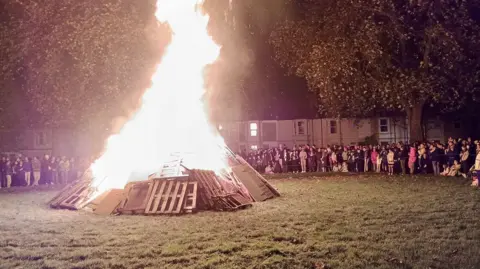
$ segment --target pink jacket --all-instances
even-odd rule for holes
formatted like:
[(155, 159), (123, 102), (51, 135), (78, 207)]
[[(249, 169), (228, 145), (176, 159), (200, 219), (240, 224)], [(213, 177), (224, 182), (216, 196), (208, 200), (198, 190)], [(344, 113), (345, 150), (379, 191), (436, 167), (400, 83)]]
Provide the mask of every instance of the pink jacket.
[(378, 154), (376, 151), (372, 151), (371, 154), (371, 159), (372, 163), (376, 164), (375, 163), (377, 162)]
[(410, 150), (409, 154), (409, 158), (408, 162), (411, 163), (415, 163), (416, 159), (416, 152), (415, 148), (411, 147)]

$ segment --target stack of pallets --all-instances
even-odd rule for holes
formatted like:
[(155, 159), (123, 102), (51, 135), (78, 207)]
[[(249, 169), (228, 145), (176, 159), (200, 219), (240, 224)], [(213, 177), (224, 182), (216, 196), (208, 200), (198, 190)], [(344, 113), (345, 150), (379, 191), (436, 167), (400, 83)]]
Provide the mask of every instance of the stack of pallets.
[(216, 175), (213, 171), (199, 170), (190, 170), (190, 176), (199, 183), (199, 201), (202, 209), (209, 210), (229, 211), (233, 210), (242, 209), (251, 206), (253, 200), (249, 196), (244, 194), (239, 190), (235, 192), (227, 192), (220, 182)]
[(242, 209), (251, 206), (252, 200), (249, 196), (238, 192), (227, 193), (218, 180), (219, 180), (213, 171), (197, 170), (191, 170), (189, 176), (179, 176), (171, 178), (152, 178), (148, 181), (132, 183), (126, 187), (126, 197), (117, 210), (121, 214), (170, 215), (192, 213), (201, 210), (213, 210), (228, 211)]
[(95, 190), (91, 185), (92, 179), (82, 179), (69, 185), (50, 201), (50, 206), (54, 208), (69, 209), (79, 209), (83, 208), (101, 211), (103, 215), (108, 212), (122, 214), (163, 215), (173, 215), (191, 213), (201, 210), (208, 210), (229, 211), (241, 209), (251, 206), (253, 199), (242, 191), (234, 182), (219, 178), (213, 171), (201, 170), (190, 170), (188, 175), (163, 177), (158, 173), (151, 176), (149, 180), (129, 183), (123, 190), (113, 190), (97, 197), (91, 202), (91, 197)]

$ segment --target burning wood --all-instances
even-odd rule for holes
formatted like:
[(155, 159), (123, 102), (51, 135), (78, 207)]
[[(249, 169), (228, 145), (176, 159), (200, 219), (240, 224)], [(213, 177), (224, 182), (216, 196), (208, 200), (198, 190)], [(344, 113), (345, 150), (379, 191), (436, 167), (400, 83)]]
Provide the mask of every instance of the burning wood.
[(78, 180), (67, 186), (57, 195), (49, 203), (52, 208), (73, 210), (86, 209), (98, 214), (129, 214), (162, 215), (193, 213), (202, 210), (231, 211), (250, 207), (254, 201), (262, 201), (279, 195), (277, 191), (260, 175), (253, 172), (251, 167), (239, 163), (231, 173), (224, 172), (220, 177), (214, 171), (193, 169), (188, 171), (188, 175), (162, 177), (162, 172), (151, 175), (148, 180), (128, 183), (124, 189), (113, 189), (94, 197), (96, 191), (92, 184), (92, 174), (89, 170)]

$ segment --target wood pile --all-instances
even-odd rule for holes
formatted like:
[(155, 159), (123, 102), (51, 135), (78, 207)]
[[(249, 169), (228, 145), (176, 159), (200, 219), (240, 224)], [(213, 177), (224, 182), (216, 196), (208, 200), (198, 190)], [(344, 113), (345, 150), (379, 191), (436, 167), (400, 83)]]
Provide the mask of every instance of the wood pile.
[(197, 170), (190, 170), (190, 176), (199, 183), (199, 201), (201, 209), (207, 210), (230, 211), (250, 207), (253, 201), (249, 195), (242, 192), (240, 187), (236, 192), (227, 192), (218, 179), (216, 175), (213, 171)]
[(122, 190), (112, 190), (97, 197), (91, 202), (90, 197), (94, 191), (91, 185), (91, 177), (86, 176), (76, 182), (69, 185), (50, 201), (50, 207), (64, 209), (77, 209), (86, 208), (100, 214), (108, 214), (108, 212), (116, 214), (168, 215), (174, 215), (192, 213), (202, 210), (231, 211), (250, 207), (253, 201), (252, 197), (234, 180), (220, 179), (213, 171), (201, 170), (190, 170), (188, 175), (163, 178), (153, 176), (148, 181), (131, 182)]
[(94, 193), (94, 189), (91, 187), (91, 183), (92, 175), (87, 170), (82, 177), (68, 185), (59, 192), (56, 196), (52, 198), (49, 202), (50, 207), (58, 209), (66, 209), (77, 210), (83, 208), (89, 201), (89, 197)]

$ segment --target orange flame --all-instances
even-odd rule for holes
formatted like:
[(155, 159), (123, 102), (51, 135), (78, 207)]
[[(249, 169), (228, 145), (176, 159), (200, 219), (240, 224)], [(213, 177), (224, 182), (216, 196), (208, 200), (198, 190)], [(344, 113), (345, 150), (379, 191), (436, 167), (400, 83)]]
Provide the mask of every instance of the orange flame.
[(186, 161), (189, 168), (205, 169), (219, 171), (226, 167), (224, 156), (224, 141), (210, 125), (201, 99), (205, 92), (203, 72), (205, 66), (214, 62), (219, 55), (220, 47), (215, 44), (207, 32), (208, 17), (200, 12), (200, 6), (204, 0), (157, 0), (157, 11), (155, 15), (159, 21), (168, 23), (172, 31), (172, 40), (166, 50), (163, 58), (152, 78), (152, 86), (144, 93), (142, 106), (136, 113), (122, 128), (118, 134), (113, 135), (108, 139), (106, 149), (103, 155), (93, 163), (91, 167), (94, 177), (93, 185), (97, 190), (96, 196), (112, 188), (124, 188), (133, 172), (153, 173), (158, 171), (171, 153), (177, 152), (184, 153), (191, 153)]

